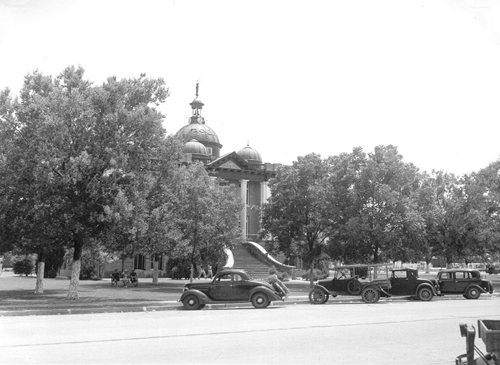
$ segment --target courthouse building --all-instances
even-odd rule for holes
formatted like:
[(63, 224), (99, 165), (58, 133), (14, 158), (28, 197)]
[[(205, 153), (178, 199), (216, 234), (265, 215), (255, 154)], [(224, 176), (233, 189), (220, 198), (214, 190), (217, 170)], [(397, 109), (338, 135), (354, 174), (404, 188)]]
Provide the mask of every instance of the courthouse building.
[[(182, 163), (188, 164), (197, 161), (202, 162), (211, 176), (223, 179), (228, 183), (239, 187), (239, 195), (243, 204), (240, 213), (240, 231), (242, 244), (235, 246), (232, 252), (228, 252), (228, 265), (237, 268), (245, 269), (255, 277), (263, 277), (267, 275), (269, 267), (273, 266), (283, 271), (291, 270), (291, 266), (284, 265), (274, 259), (259, 245), (261, 226), (261, 210), (263, 205), (269, 197), (268, 182), (270, 178), (274, 177), (279, 164), (263, 163), (262, 157), (257, 150), (248, 145), (237, 151), (221, 154), (222, 145), (215, 131), (207, 125), (202, 115), (203, 103), (199, 98), (197, 83), (195, 98), (190, 104), (192, 112), (187, 125), (183, 126), (175, 135), (184, 143)], [(153, 268), (153, 258), (137, 254), (132, 257), (106, 264), (97, 270), (104, 277), (108, 277), (114, 269), (129, 271), (134, 269), (140, 277), (150, 276)], [(160, 257), (159, 268), (161, 277), (167, 275), (165, 264), (169, 257)], [(66, 263), (60, 271), (60, 275), (70, 275), (70, 268)]]
[(204, 163), (210, 175), (223, 179), (239, 187), (243, 207), (240, 213), (240, 224), (241, 236), (244, 241), (259, 241), (259, 233), (261, 228), (260, 219), (261, 207), (267, 200), (269, 195), (267, 182), (270, 178), (274, 177), (278, 164), (264, 163), (258, 151), (248, 145), (238, 150), (221, 155), (222, 144), (214, 130), (206, 124), (202, 113), (203, 103), (199, 98), (197, 85), (195, 99), (191, 102), (192, 114), (187, 125), (183, 126), (175, 135), (184, 143), (184, 162), (200, 161)]

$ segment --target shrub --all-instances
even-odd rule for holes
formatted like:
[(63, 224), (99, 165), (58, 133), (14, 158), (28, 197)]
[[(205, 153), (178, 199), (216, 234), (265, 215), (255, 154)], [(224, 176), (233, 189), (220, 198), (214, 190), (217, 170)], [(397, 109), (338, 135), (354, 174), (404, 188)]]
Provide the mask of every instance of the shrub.
[[(322, 272), (322, 270), (316, 269), (314, 269), (313, 272), (313, 280), (320, 280), (324, 279), (328, 277), (328, 273)], [(302, 276), (302, 278), (306, 280), (310, 280), (310, 272), (308, 269)]]
[(190, 276), (190, 263), (188, 260), (184, 259), (170, 259), (167, 264), (167, 275), (172, 279), (178, 279), (189, 278)]
[(82, 280), (91, 280), (96, 278), (95, 270), (94, 267), (85, 265), (82, 265), (80, 272), (80, 275), (79, 279)]
[(33, 272), (34, 266), (32, 260), (29, 258), (24, 258), (24, 259), (14, 262), (13, 266), (13, 270), (15, 274), (23, 275), (21, 274), (23, 274), (27, 276), (31, 274)]

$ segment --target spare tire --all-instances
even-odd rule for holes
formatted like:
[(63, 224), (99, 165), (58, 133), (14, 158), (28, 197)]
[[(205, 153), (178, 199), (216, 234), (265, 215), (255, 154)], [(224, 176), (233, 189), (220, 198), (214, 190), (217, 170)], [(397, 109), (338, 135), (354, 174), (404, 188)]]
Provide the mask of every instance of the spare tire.
[(349, 279), (347, 283), (347, 292), (352, 295), (358, 295), (361, 293), (362, 289), (361, 283), (356, 279)]

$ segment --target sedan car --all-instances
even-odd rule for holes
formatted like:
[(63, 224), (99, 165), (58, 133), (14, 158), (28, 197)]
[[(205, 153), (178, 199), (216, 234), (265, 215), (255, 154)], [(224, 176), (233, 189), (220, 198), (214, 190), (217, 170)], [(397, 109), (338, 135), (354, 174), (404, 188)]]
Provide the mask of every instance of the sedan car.
[(276, 287), (264, 281), (252, 280), (248, 274), (242, 270), (230, 269), (218, 272), (210, 282), (205, 282), (189, 283), (185, 285), (182, 295), (179, 301), (183, 303), (184, 308), (190, 310), (202, 309), (207, 304), (222, 303), (251, 302), (255, 308), (266, 308), (272, 301), (285, 300), (287, 294), (279, 291)]
[(467, 299), (478, 299), (482, 293), (493, 293), (493, 286), (491, 282), (486, 280), (482, 280), (480, 270), (460, 269), (451, 269), (449, 270), (443, 270), (439, 272), (437, 276), (438, 290), (438, 295), (449, 294), (462, 294)]

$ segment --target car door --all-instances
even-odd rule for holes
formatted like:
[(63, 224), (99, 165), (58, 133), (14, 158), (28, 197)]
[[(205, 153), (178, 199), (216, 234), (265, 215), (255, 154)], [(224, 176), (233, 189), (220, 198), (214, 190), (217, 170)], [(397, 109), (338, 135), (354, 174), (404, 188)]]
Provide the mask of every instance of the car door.
[(466, 271), (457, 271), (455, 274), (455, 290), (457, 293), (461, 293), (465, 291), (465, 290), (473, 281), (471, 277), (470, 272)]
[(239, 274), (235, 274), (233, 277), (233, 282), (232, 291), (234, 300), (245, 300), (245, 301), (249, 299), (249, 293), (251, 289), (254, 285), (249, 281), (248, 280), (244, 280)]
[(405, 289), (407, 285), (406, 285), (408, 280), (407, 275), (407, 271), (405, 270), (393, 270), (392, 272), (391, 281), (391, 286), (390, 293), (394, 295), (404, 295), (406, 291)]
[(233, 274), (229, 273), (228, 274), (224, 274), (214, 279), (209, 289), (209, 295), (212, 299), (222, 301), (230, 300), (234, 297), (233, 282)]
[(446, 293), (452, 293), (456, 292), (455, 283), (455, 273), (453, 272), (442, 272), (440, 273), (439, 282), (441, 292)]

